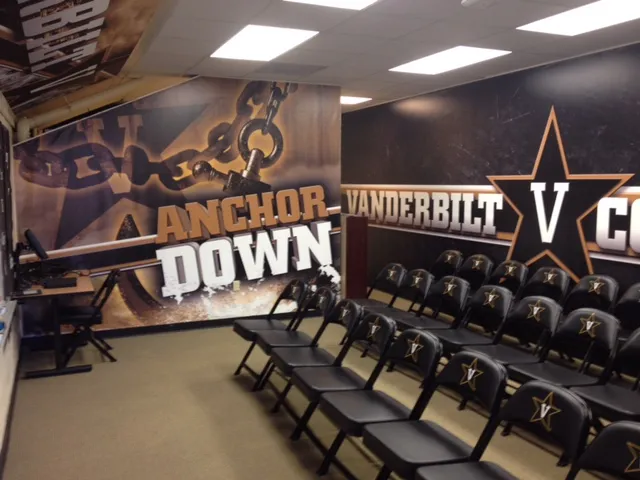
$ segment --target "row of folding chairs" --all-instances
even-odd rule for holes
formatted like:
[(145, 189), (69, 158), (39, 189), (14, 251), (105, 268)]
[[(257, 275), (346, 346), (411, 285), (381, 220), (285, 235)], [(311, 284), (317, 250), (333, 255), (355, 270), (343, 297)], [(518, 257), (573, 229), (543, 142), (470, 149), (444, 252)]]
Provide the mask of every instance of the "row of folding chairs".
[[(284, 403), (290, 390), (295, 387), (308, 399), (308, 406), (299, 418), (291, 437), (295, 441), (305, 432), (312, 435), (307, 423), (318, 407), (340, 430), (317, 471), (322, 476), (336, 460), (338, 449), (347, 437), (362, 437), (365, 446), (384, 463), (377, 478), (386, 480), (392, 472), (406, 479), (443, 479), (447, 478), (516, 479), (498, 465), (482, 461), (481, 457), (501, 423), (506, 423), (508, 430), (514, 425), (530, 431), (559, 446), (563, 451), (560, 463), (572, 465), (566, 479), (573, 479), (582, 469), (622, 476), (639, 471), (640, 424), (627, 421), (615, 422), (603, 429), (590, 445), (586, 447), (591, 421), (591, 412), (585, 400), (575, 392), (551, 383), (535, 380), (525, 383), (504, 403), (509, 372), (504, 364), (479, 351), (461, 350), (451, 355), (441, 373), (436, 373), (441, 359), (447, 352), (447, 343), (434, 332), (407, 328), (396, 338), (397, 322), (382, 313), (367, 313), (354, 301), (345, 299), (336, 304), (335, 294), (328, 288), (320, 288), (294, 312), (288, 325), (272, 318), (235, 321), (234, 330), (251, 343), (248, 353), (257, 345), (270, 357), (263, 371), (256, 375), (255, 389), (263, 388), (275, 370), (288, 380), (272, 410), (277, 411)], [(487, 422), (475, 445), (468, 445), (437, 423), (420, 420), (436, 389), (453, 390), (465, 403), (473, 402), (489, 412)], [(374, 387), (386, 364), (401, 365), (421, 375), (423, 387), (413, 406), (409, 407)], [(342, 364), (347, 354), (356, 343), (364, 343), (381, 353), (368, 378), (364, 379)], [(336, 358), (318, 346), (318, 341), (330, 324), (342, 325), (350, 333)], [(303, 319), (319, 313), (324, 319), (314, 338), (297, 331)], [(282, 299), (302, 300), (306, 286), (301, 282), (292, 282), (281, 295), (272, 311)], [(495, 291), (480, 289), (470, 304), (481, 294), (487, 302), (494, 302)], [(246, 366), (246, 353), (236, 373)], [(503, 309), (498, 297), (493, 308)]]

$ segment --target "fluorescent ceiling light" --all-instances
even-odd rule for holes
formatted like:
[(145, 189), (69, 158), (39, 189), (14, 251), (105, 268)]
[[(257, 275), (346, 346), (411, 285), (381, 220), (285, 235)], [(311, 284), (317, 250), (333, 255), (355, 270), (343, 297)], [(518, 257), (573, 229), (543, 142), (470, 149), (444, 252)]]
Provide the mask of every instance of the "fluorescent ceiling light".
[(640, 18), (640, 0), (601, 0), (519, 27), (518, 30), (522, 30), (543, 33), (570, 36), (574, 36), (630, 21)]
[(288, 2), (301, 3), (321, 6), (338, 8), (356, 10), (361, 10), (377, 2), (379, 0), (283, 0)]
[(354, 105), (367, 102), (372, 100), (372, 98), (362, 97), (345, 96), (341, 96), (340, 98), (341, 104), (346, 105)]
[(269, 61), (292, 49), (316, 35), (318, 31), (311, 31), (295, 29), (253, 25), (248, 25), (214, 52), (211, 57), (216, 58), (261, 61)]
[(433, 75), (442, 73), (470, 65), (485, 61), (512, 53), (509, 51), (462, 46), (458, 46), (453, 48), (421, 58), (411, 62), (390, 69), (390, 71), (411, 73)]

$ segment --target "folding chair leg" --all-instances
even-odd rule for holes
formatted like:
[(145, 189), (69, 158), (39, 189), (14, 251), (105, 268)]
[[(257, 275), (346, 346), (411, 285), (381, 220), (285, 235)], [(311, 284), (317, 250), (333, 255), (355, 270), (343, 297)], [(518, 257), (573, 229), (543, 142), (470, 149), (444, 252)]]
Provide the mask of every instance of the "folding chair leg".
[(327, 474), (331, 464), (336, 455), (338, 450), (346, 437), (346, 433), (344, 431), (340, 430), (326, 454), (320, 467), (316, 472), (318, 476), (323, 476)]
[(300, 418), (296, 426), (290, 437), (291, 440), (295, 441), (299, 440), (301, 435), (306, 427), (312, 415), (316, 409), (319, 403), (318, 400), (310, 403), (304, 413)]
[(100, 353), (106, 357), (111, 361), (109, 362), (116, 362), (117, 360), (114, 356), (110, 354), (108, 350), (95, 339), (92, 334), (91, 330), (89, 330), (89, 335), (88, 340), (96, 349), (100, 351)]
[(249, 357), (256, 344), (255, 340), (254, 342), (252, 342), (248, 349), (234, 373), (234, 377), (235, 376), (239, 375), (241, 371)]
[(339, 344), (340, 345), (344, 345), (344, 344), (346, 341), (348, 337), (348, 332), (346, 332), (342, 338)]
[(510, 436), (512, 428), (512, 423), (507, 422), (505, 425), (501, 434), (504, 437)]
[(393, 372), (395, 367), (395, 363), (393, 362), (389, 362), (388, 369), (387, 367), (387, 372)]
[(264, 389), (265, 380), (271, 373), (276, 366), (270, 361), (272, 360), (268, 360), (263, 369), (256, 380), (252, 389), (253, 392)]
[(94, 335), (97, 341), (101, 344), (108, 350), (112, 350), (113, 348), (109, 343), (100, 336), (96, 336), (94, 331)]
[(380, 470), (375, 480), (387, 480), (393, 471), (390, 469), (385, 465)]
[(289, 392), (293, 386), (293, 384), (291, 380), (289, 380), (286, 385), (282, 391), (279, 395), (277, 400), (271, 410), (272, 413), (277, 413), (285, 400)]
[(367, 356), (369, 348), (368, 347), (364, 347), (363, 351), (361, 355), (361, 358), (363, 358)]

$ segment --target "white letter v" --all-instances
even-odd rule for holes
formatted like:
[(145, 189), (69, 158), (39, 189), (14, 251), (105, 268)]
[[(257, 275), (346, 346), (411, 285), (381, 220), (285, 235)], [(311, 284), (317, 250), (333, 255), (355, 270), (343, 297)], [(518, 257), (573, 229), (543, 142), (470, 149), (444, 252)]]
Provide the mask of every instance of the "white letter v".
[(569, 182), (562, 182), (554, 183), (554, 190), (557, 194), (554, 204), (550, 221), (548, 224), (544, 205), (543, 193), (546, 189), (546, 183), (531, 182), (531, 190), (534, 194), (535, 205), (542, 243), (552, 243), (558, 222), (560, 213), (565, 195), (569, 190)]

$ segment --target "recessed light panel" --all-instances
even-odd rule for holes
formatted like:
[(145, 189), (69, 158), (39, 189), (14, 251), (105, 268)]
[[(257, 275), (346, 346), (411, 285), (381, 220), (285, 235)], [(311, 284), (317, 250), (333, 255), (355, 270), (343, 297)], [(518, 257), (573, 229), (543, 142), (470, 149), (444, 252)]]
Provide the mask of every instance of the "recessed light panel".
[(512, 53), (509, 51), (462, 46), (459, 46), (407, 63), (391, 69), (391, 71), (400, 72), (433, 75), (442, 73), (485, 61)]
[(357, 10), (361, 10), (377, 2), (379, 0), (283, 0), (288, 2), (301, 3), (313, 5), (346, 9)]
[(372, 100), (372, 98), (363, 97), (345, 96), (341, 96), (340, 98), (341, 104), (346, 105), (354, 105), (367, 102)]
[(214, 52), (210, 57), (217, 58), (260, 61), (269, 61), (292, 49), (316, 35), (318, 31), (313, 31), (265, 26), (253, 25), (248, 25)]
[(569, 36), (574, 36), (630, 21), (640, 18), (640, 0), (601, 0), (519, 27), (518, 30), (523, 30), (542, 33)]

